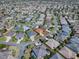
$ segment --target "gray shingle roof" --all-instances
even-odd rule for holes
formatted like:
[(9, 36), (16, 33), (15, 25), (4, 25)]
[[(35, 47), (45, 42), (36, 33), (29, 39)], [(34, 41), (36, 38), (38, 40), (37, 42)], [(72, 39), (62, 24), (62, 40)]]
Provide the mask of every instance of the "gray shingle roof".
[(59, 54), (59, 53), (57, 53), (50, 58), (51, 59), (66, 59)]
[(38, 48), (34, 48), (33, 51), (37, 58), (38, 57), (43, 57), (47, 54), (49, 53), (45, 50), (45, 49), (41, 47), (36, 47)]

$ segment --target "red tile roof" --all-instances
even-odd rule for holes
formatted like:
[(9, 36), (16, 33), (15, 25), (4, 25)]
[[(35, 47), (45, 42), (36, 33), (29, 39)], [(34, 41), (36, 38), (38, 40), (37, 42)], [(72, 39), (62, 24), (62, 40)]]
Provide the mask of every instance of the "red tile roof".
[(41, 35), (41, 34), (46, 35), (48, 32), (43, 28), (38, 28), (34, 29), (34, 31)]

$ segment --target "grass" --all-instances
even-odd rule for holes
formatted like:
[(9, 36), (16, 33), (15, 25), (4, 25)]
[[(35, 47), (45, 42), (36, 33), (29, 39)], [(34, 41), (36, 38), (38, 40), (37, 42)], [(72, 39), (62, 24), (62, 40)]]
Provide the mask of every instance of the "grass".
[(56, 30), (55, 31), (54, 27), (51, 27), (49, 30), (54, 33)]
[(27, 49), (25, 52), (24, 57), (23, 59), (29, 59), (30, 57), (30, 55), (31, 49)]
[(26, 42), (30, 40), (28, 37), (29, 36), (25, 36), (23, 40), (20, 42)]
[(6, 37), (0, 37), (0, 41), (6, 41)]
[(7, 47), (6, 45), (2, 44), (0, 44), (0, 49)]
[(15, 58), (16, 57), (19, 55), (19, 49), (17, 47), (13, 46), (9, 46), (9, 48), (12, 52), (12, 54)]
[(28, 49), (32, 49), (34, 46), (35, 45), (31, 45), (27, 46)]
[(25, 25), (29, 26), (30, 24), (31, 26), (31, 22), (25, 22)]
[(15, 36), (13, 36), (11, 41), (15, 43), (17, 42), (17, 38), (16, 40)]
[[(28, 35), (24, 36), (23, 40), (20, 42), (26, 42), (30, 40), (28, 36), (26, 36)], [(18, 41), (15, 36), (13, 36), (11, 41), (15, 43)]]

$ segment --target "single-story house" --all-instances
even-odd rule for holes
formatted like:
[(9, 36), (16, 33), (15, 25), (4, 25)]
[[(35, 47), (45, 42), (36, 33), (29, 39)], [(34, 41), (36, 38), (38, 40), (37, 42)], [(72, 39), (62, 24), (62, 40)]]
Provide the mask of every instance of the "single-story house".
[(33, 30), (41, 36), (45, 36), (48, 32), (43, 28), (36, 28)]
[(70, 33), (71, 31), (71, 30), (68, 25), (62, 25), (62, 31), (65, 32)]
[(79, 44), (79, 38), (74, 36), (74, 37), (71, 38), (69, 42)]
[(57, 48), (60, 44), (60, 43), (53, 39), (49, 39), (46, 43), (51, 49)]
[(5, 36), (7, 40), (5, 41), (8, 42), (9, 42), (16, 33), (12, 31), (8, 32), (6, 36)]
[(61, 24), (68, 24), (65, 18), (66, 17), (61, 17), (61, 21), (60, 19)]
[(60, 35), (58, 37), (58, 41), (62, 41), (66, 40), (68, 36), (67, 33), (63, 32), (61, 32), (57, 35)]
[(29, 17), (24, 20), (28, 22), (31, 21), (33, 16), (30, 15)]
[(6, 35), (11, 37), (15, 35), (15, 32), (11, 31), (7, 33), (8, 34)]
[(57, 53), (50, 58), (51, 59), (66, 59), (58, 53)]
[(50, 51), (48, 51), (44, 48), (40, 46), (39, 46), (35, 48), (33, 48), (32, 52), (37, 59), (41, 59), (45, 57), (44, 56), (51, 54), (48, 52)]
[(16, 31), (20, 29), (20, 26), (15, 26), (15, 29)]
[(24, 37), (24, 33), (19, 32), (21, 33), (16, 34), (16, 39), (18, 40)]
[(79, 54), (79, 42), (78, 44), (76, 43), (69, 43), (65, 46), (69, 48), (76, 53)]
[(64, 47), (58, 52), (60, 53), (67, 59), (75, 59), (76, 55), (76, 53), (69, 49), (70, 48)]
[(31, 31), (27, 33), (27, 34), (32, 41), (34, 41), (34, 37), (38, 34), (35, 32)]
[(30, 29), (31, 28), (27, 26), (23, 26), (24, 31), (26, 31)]

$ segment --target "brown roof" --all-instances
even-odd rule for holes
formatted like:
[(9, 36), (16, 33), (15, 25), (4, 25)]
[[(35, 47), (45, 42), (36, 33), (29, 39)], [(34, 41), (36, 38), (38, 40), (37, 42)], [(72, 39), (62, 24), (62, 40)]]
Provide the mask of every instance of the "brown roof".
[(41, 35), (41, 34), (46, 35), (48, 32), (43, 28), (38, 28), (34, 29), (34, 31)]

